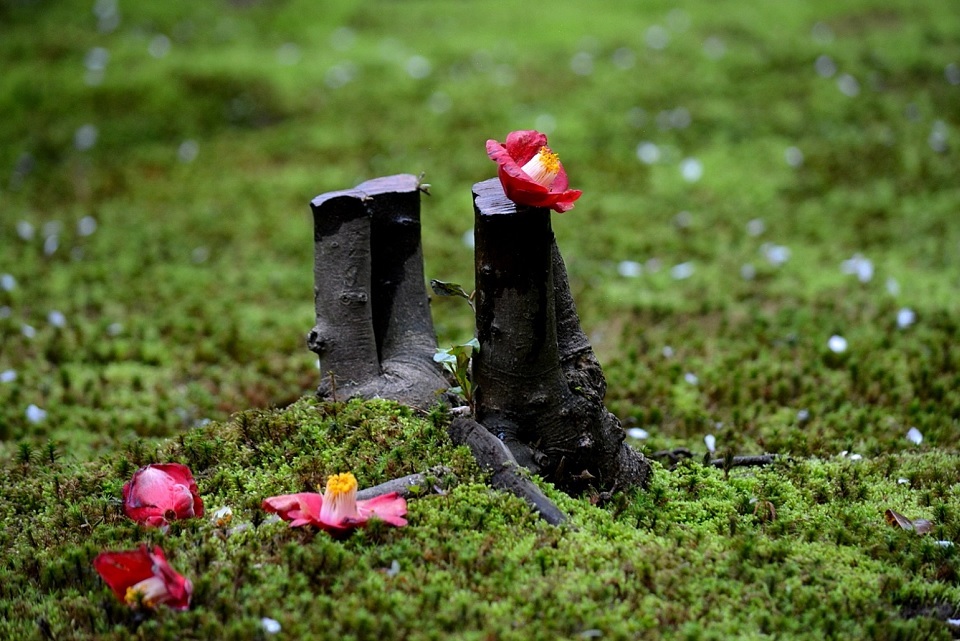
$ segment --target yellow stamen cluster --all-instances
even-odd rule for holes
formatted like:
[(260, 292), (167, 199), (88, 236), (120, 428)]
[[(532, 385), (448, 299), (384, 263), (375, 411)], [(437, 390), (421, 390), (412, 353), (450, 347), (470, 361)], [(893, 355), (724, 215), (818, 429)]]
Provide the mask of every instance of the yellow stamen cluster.
[(142, 605), (149, 608), (154, 608), (159, 600), (169, 593), (162, 579), (158, 577), (151, 577), (127, 588), (124, 598), (124, 602), (131, 606), (137, 606)]
[(521, 168), (532, 180), (545, 187), (549, 188), (559, 174), (560, 166), (559, 156), (546, 146), (542, 146), (536, 155)]
[(326, 490), (330, 498), (343, 494), (351, 492), (356, 492), (358, 485), (355, 476), (349, 472), (334, 474), (328, 480)]

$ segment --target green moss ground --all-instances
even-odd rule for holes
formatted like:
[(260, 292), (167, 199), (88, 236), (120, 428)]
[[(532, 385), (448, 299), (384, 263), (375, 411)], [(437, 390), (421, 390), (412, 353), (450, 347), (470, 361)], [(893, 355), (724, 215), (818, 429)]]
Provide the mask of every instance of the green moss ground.
[[(863, 1), (790, 4), (621, 2), (515, 7), (493, 2), (307, 2), (121, 3), (115, 25), (107, 2), (0, 0), (0, 464), (0, 639), (263, 638), (262, 616), (281, 621), (280, 638), (764, 638), (947, 638), (960, 611), (956, 550), (960, 520), (960, 308), (956, 296), (960, 282), (960, 16), (948, 3)], [(425, 171), (433, 190), (423, 209), (427, 277), (464, 283), (472, 281), (470, 185), (494, 174), (482, 142), (531, 126), (546, 130), (583, 197), (573, 212), (553, 218), (581, 316), (606, 369), (611, 410), (650, 436), (633, 443), (648, 452), (688, 446), (697, 456), (673, 471), (660, 468), (649, 492), (619, 496), (604, 506), (552, 494), (573, 517), (573, 529), (539, 524), (516, 499), (489, 491), (467, 455), (445, 441), (442, 415), (417, 416), (388, 404), (319, 405), (308, 398), (318, 370), (303, 340), (313, 321), (310, 198), (381, 174)], [(341, 542), (267, 522), (257, 506), (264, 496), (321, 486), (327, 474), (351, 468), (365, 486), (436, 464), (452, 468), (446, 494), (411, 499), (411, 528), (366, 531)], [(167, 536), (141, 530), (121, 517), (120, 488), (139, 464), (166, 460), (190, 463), (209, 509), (230, 505), (241, 528), (228, 535), (206, 520), (176, 524)], [(100, 549), (132, 546), (159, 541), (197, 587), (192, 610), (140, 618), (116, 603), (89, 563)], [(706, 434), (714, 434), (719, 454), (781, 453), (793, 461), (729, 474), (700, 465)], [(468, 340), (472, 321), (462, 300), (438, 299), (432, 306), (442, 344)], [(925, 538), (884, 524), (885, 509), (935, 521)], [(863, 282), (840, 267), (857, 253), (871, 260), (872, 277)], [(699, 160), (703, 177), (688, 183), (679, 169), (685, 158)], [(636, 152), (643, 142), (656, 144), (660, 160), (646, 165)], [(637, 278), (617, 274), (623, 260), (643, 267)], [(75, 144), (87, 124), (96, 128), (93, 146)], [(827, 348), (833, 334), (847, 339), (843, 354)], [(905, 307), (916, 317), (908, 327), (896, 322)], [(918, 446), (905, 439), (910, 426), (924, 435)], [(30, 404), (47, 412), (38, 422), (26, 414)], [(672, 275), (681, 263), (693, 266), (688, 278)]]

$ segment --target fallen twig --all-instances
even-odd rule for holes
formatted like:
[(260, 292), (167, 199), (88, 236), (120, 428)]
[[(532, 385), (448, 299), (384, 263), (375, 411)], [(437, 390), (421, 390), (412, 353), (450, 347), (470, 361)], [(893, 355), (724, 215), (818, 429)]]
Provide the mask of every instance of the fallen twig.
[(443, 466), (439, 466), (422, 473), (417, 473), (391, 480), (381, 484), (358, 491), (356, 499), (365, 500), (389, 493), (394, 492), (405, 498), (415, 495), (425, 494), (431, 492), (441, 493), (444, 489), (437, 486), (433, 479), (440, 479), (451, 474), (451, 470)]

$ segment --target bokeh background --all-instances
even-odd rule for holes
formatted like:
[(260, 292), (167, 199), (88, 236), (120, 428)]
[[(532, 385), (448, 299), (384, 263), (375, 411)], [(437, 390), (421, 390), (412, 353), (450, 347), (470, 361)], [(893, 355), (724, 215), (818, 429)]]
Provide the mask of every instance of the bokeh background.
[[(571, 213), (553, 217), (581, 315), (608, 373), (610, 406), (625, 422), (637, 446), (649, 450), (685, 446), (703, 451), (709, 434), (718, 449), (824, 454), (899, 451), (910, 426), (924, 434), (923, 447), (953, 444), (960, 415), (960, 353), (957, 341), (960, 234), (960, 11), (939, 2), (647, 3), (357, 2), (262, 1), (164, 2), (3, 0), (0, 14), (0, 459), (24, 444), (56, 443), (85, 459), (140, 438), (164, 437), (247, 408), (283, 407), (315, 387), (318, 369), (303, 340), (313, 321), (310, 198), (381, 175), (424, 172), (432, 194), (422, 200), (426, 276), (472, 287), (471, 184), (495, 174), (483, 142), (526, 127), (546, 131), (582, 198)], [(471, 338), (471, 311), (458, 299), (436, 299), (433, 306), (441, 346)]]

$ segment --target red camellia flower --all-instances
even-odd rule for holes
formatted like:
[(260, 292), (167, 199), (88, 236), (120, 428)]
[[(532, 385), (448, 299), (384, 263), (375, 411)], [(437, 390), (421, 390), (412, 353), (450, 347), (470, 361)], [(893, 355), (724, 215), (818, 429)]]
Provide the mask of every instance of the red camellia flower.
[(124, 511), (127, 516), (143, 525), (158, 527), (165, 527), (173, 520), (203, 516), (203, 503), (198, 493), (198, 487), (188, 466), (177, 463), (147, 465), (136, 472), (132, 480), (123, 486)]
[(558, 156), (547, 145), (546, 134), (533, 130), (512, 131), (507, 137), (504, 145), (493, 139), (486, 142), (486, 149), (490, 158), (498, 163), (498, 175), (507, 197), (518, 204), (534, 207), (549, 207), (560, 213), (571, 210), (582, 191), (568, 189), (568, 178)]
[(376, 518), (398, 527), (408, 525), (404, 517), (407, 511), (406, 500), (394, 492), (366, 500), (356, 500), (358, 483), (352, 472), (331, 475), (323, 495), (315, 493), (301, 493), (271, 497), (264, 500), (262, 506), (266, 511), (276, 513), (284, 520), (289, 521), (291, 528), (310, 524), (334, 534), (343, 534), (355, 528), (364, 526), (369, 519)]
[(162, 549), (156, 545), (151, 553), (144, 544), (137, 550), (110, 552), (103, 552), (94, 559), (93, 564), (96, 570), (120, 600), (134, 608), (142, 607), (153, 608), (162, 604), (178, 610), (186, 610), (189, 606), (193, 588), (191, 581), (173, 570), (167, 561)]

